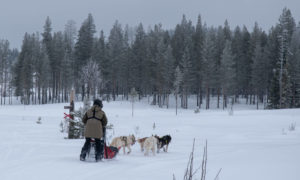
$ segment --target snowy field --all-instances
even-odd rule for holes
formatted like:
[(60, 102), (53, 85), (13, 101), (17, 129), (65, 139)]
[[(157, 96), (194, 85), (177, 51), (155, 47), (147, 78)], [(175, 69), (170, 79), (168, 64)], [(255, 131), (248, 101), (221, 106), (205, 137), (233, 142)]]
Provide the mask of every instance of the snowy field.
[[(153, 134), (163, 135), (170, 134), (172, 138), (168, 153), (161, 152), (155, 156), (150, 155), (146, 157), (140, 151), (139, 145), (135, 144), (132, 149), (132, 153), (124, 156), (122, 151), (115, 159), (96, 163), (79, 161), (79, 155), (84, 139), (74, 140), (63, 139), (66, 135), (59, 132), (59, 125), (63, 117), (63, 113), (68, 112), (62, 108), (68, 104), (60, 104), (25, 106), (17, 105), (0, 107), (0, 180), (94, 180), (98, 179), (115, 180), (172, 180), (174, 174), (177, 180), (182, 179), (192, 147), (193, 138), (196, 138), (195, 155), (195, 168), (200, 166), (205, 140), (208, 140), (208, 149), (207, 180), (213, 180), (218, 171), (222, 168), (218, 180), (300, 180), (300, 174), (300, 109), (280, 110), (247, 110), (243, 109), (235, 110), (233, 116), (229, 116), (227, 111), (219, 110), (202, 111), (196, 115), (193, 110), (179, 110), (177, 117), (174, 109), (161, 109), (151, 106), (146, 103), (140, 103), (135, 105), (134, 117), (131, 117), (131, 105), (127, 102), (104, 102), (104, 110), (108, 117), (109, 122), (114, 125), (114, 136), (134, 134), (139, 137), (149, 136)], [(296, 131), (289, 131), (289, 126), (296, 122)], [(42, 124), (35, 123), (40, 115), (42, 119)], [(77, 102), (76, 109), (83, 104)], [(200, 179), (200, 174), (196, 174), (196, 179)], [(155, 129), (152, 128), (155, 122)]]

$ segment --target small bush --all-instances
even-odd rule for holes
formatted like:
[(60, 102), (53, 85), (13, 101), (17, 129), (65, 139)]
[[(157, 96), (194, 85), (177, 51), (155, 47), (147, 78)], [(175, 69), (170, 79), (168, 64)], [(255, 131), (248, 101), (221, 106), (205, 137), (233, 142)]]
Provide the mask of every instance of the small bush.
[(40, 117), (37, 118), (39, 119), (35, 122), (38, 124), (39, 124), (43, 123), (41, 122), (42, 118)]

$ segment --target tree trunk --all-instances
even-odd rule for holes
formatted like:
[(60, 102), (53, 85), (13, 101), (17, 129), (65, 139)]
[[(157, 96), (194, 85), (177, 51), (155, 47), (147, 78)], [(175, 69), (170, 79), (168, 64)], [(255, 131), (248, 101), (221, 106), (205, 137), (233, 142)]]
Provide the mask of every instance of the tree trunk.
[(176, 108), (176, 116), (177, 116), (178, 102), (178, 93), (177, 90), (175, 94)]
[(1, 94), (1, 106), (3, 104), (2, 100), (3, 102), (3, 85), (2, 83), (0, 92)]
[(157, 102), (156, 97), (156, 93), (153, 94), (153, 99), (151, 104), (154, 105), (156, 105)]
[(6, 88), (7, 84), (7, 72), (8, 74), (7, 69), (6, 67), (5, 72), (4, 85), (4, 106), (6, 103), (6, 98), (7, 94), (6, 96), (6, 92), (7, 86)]
[(168, 110), (169, 107), (169, 93), (166, 98), (166, 104)]
[(217, 108), (221, 108), (219, 107), (220, 101), (220, 88), (217, 88)]
[(203, 103), (203, 98), (202, 85), (200, 88), (200, 104), (199, 109)]
[(84, 100), (85, 92), (85, 85), (83, 83), (82, 88), (82, 102)]
[(206, 109), (209, 109), (210, 105), (210, 91), (208, 85), (206, 88)]
[(259, 98), (257, 94), (257, 102), (256, 100), (257, 109), (259, 109), (258, 104), (259, 100), (258, 102), (258, 99)]
[(51, 93), (51, 91), (50, 86), (48, 92), (49, 90), (49, 99), (48, 99), (50, 103), (51, 100), (53, 104)]

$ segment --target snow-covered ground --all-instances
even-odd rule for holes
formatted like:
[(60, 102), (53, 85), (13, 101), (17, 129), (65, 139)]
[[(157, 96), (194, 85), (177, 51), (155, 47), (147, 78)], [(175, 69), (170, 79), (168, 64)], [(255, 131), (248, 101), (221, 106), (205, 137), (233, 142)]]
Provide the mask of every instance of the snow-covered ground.
[[(276, 110), (247, 110), (243, 109), (235, 110), (233, 116), (228, 116), (228, 111), (216, 110), (202, 111), (196, 115), (193, 110), (179, 110), (177, 117), (174, 109), (162, 109), (142, 103), (135, 104), (134, 117), (131, 117), (131, 105), (127, 102), (104, 102), (104, 110), (108, 117), (109, 122), (114, 125), (114, 136), (134, 134), (139, 137), (149, 136), (153, 134), (163, 135), (170, 134), (172, 138), (168, 153), (161, 152), (155, 156), (150, 155), (146, 157), (140, 152), (139, 145), (135, 143), (131, 154), (124, 156), (122, 152), (113, 160), (105, 160), (101, 162), (79, 162), (79, 155), (84, 139), (74, 140), (63, 139), (67, 135), (60, 133), (59, 125), (63, 117), (65, 104), (37, 105), (28, 106), (16, 105), (0, 106), (0, 180), (72, 180), (99, 179), (120, 180), (124, 179), (137, 180), (160, 180), (173, 179), (173, 173), (177, 180), (182, 179), (192, 147), (193, 139), (196, 138), (195, 155), (195, 168), (200, 166), (203, 149), (206, 139), (208, 143), (208, 149), (207, 180), (213, 180), (218, 171), (222, 168), (218, 180), (300, 180), (300, 126), (300, 109)], [(288, 128), (292, 123), (296, 123), (296, 131), (289, 131)], [(37, 125), (36, 121), (40, 115), (43, 123)], [(200, 179), (200, 174), (196, 174), (196, 179)], [(76, 103), (77, 108), (83, 103)], [(152, 127), (155, 122), (155, 129)]]

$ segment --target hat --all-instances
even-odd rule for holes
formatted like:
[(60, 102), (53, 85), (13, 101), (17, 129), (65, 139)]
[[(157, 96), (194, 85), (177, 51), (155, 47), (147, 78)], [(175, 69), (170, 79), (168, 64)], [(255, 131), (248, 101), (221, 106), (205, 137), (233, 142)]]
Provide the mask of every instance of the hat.
[(95, 99), (93, 105), (97, 105), (101, 108), (103, 108), (103, 105), (101, 100), (97, 99)]

